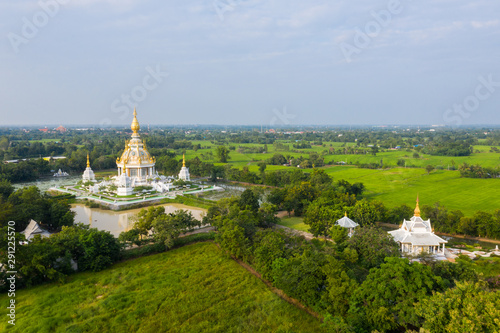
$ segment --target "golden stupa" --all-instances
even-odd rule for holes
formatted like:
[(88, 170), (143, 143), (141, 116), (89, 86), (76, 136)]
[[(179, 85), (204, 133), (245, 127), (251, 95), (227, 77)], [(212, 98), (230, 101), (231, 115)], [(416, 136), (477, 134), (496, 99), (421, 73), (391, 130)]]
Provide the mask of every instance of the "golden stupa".
[(125, 172), (127, 176), (131, 178), (132, 182), (135, 186), (145, 184), (147, 180), (147, 178), (152, 176), (156, 173), (155, 168), (155, 158), (151, 156), (146, 147), (146, 143), (143, 143), (138, 132), (141, 128), (137, 119), (137, 113), (134, 107), (134, 117), (131, 126), (133, 132), (129, 141), (125, 145), (125, 149), (120, 158), (117, 158), (116, 162), (118, 169), (118, 176)]

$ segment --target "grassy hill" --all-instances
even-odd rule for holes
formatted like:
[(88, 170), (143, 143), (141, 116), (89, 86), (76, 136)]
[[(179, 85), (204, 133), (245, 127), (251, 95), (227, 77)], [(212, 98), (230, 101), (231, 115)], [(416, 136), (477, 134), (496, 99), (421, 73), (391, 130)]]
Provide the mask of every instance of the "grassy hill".
[[(5, 306), (0, 307), (0, 332), (156, 332), (320, 332), (320, 321), (284, 301), (270, 291), (263, 283), (221, 252), (213, 243), (198, 243), (164, 253), (132, 260), (118, 264), (107, 270), (97, 273), (82, 273), (72, 276), (65, 285), (47, 285), (19, 291), (16, 296), (17, 307), (16, 326), (8, 325)], [(0, 304), (7, 304), (7, 295), (0, 295)]]

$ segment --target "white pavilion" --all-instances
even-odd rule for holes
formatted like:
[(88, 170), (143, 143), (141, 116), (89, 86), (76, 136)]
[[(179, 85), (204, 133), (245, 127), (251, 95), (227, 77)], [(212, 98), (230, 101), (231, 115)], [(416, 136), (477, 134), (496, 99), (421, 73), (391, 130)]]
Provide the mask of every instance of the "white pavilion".
[(93, 171), (90, 166), (89, 158), (89, 154), (87, 154), (87, 166), (83, 174), (82, 179), (83, 177), (83, 182), (96, 182), (95, 176)]
[(130, 140), (126, 143), (124, 152), (120, 158), (117, 158), (116, 162), (118, 169), (118, 178), (124, 173), (130, 178), (131, 183), (131, 187), (134, 187), (148, 184), (149, 179), (156, 177), (155, 165), (156, 159), (150, 155), (147, 149), (146, 144), (142, 141), (138, 132), (140, 130), (140, 126), (136, 116), (138, 115), (134, 108), (134, 118), (131, 125), (133, 133)]
[(432, 229), (430, 220), (423, 220), (420, 216), (419, 201), (417, 196), (417, 202), (413, 217), (408, 221), (405, 219), (399, 229), (395, 230), (389, 232), (393, 237), (396, 242), (400, 245), (400, 249), (402, 253), (415, 255), (424, 252), (441, 256), (444, 256), (445, 248), (447, 241), (435, 235)]
[(39, 235), (43, 238), (46, 237), (50, 237), (51, 234), (47, 231), (41, 228), (39, 224), (34, 220), (32, 219), (24, 231), (20, 232), (25, 236), (27, 242), (32, 240), (34, 236)]
[(186, 166), (185, 163), (185, 156), (183, 153), (183, 165), (179, 173), (178, 178), (181, 180), (186, 181), (190, 181), (190, 177), (189, 170)]
[(347, 217), (347, 213), (345, 211), (345, 216), (342, 218), (336, 221), (335, 225), (337, 225), (341, 227), (349, 229), (348, 230), (348, 235), (350, 238), (354, 234), (354, 230), (359, 224), (352, 220)]

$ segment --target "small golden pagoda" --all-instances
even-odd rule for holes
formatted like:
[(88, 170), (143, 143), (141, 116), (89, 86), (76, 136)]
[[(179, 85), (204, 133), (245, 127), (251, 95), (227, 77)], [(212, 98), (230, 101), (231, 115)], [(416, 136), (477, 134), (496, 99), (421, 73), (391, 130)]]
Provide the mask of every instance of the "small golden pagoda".
[(118, 157), (116, 161), (118, 169), (118, 176), (125, 172), (127, 176), (131, 178), (133, 186), (137, 186), (146, 184), (148, 176), (149, 178), (156, 174), (155, 167), (156, 159), (149, 154), (145, 143), (143, 143), (138, 132), (140, 130), (140, 126), (137, 117), (136, 109), (134, 107), (134, 117), (131, 126), (133, 132), (130, 140), (126, 142), (124, 151), (119, 159)]

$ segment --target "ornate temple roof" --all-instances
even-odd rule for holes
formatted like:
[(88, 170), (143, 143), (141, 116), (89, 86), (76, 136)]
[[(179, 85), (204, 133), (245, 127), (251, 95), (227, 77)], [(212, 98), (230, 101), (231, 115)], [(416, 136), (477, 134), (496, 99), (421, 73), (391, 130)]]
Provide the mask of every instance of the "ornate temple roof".
[(346, 215), (342, 218), (336, 221), (336, 225), (338, 225), (345, 228), (354, 228), (360, 225), (347, 217), (347, 213), (344, 214)]
[(146, 143), (142, 141), (138, 132), (140, 130), (140, 126), (137, 117), (137, 113), (134, 108), (134, 118), (132, 122), (131, 127), (133, 133), (130, 140), (126, 142), (125, 149), (120, 158), (117, 158), (116, 162), (119, 167), (127, 166), (127, 168), (134, 167), (149, 166), (154, 165), (156, 161), (154, 157), (151, 156), (146, 147)]
[(413, 217), (408, 222), (405, 218), (400, 228), (389, 232), (394, 238), (395, 241), (401, 243), (409, 243), (416, 246), (429, 246), (433, 245), (437, 246), (448, 242), (435, 234), (432, 229), (430, 220), (424, 220), (420, 217), (419, 200), (417, 195), (417, 202)]

